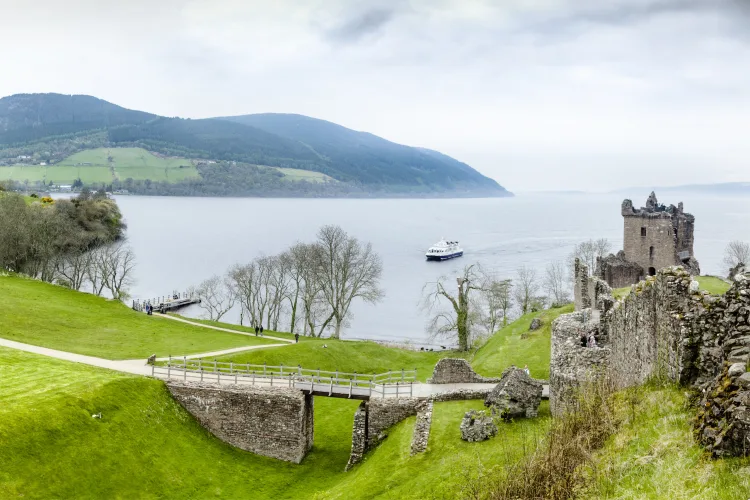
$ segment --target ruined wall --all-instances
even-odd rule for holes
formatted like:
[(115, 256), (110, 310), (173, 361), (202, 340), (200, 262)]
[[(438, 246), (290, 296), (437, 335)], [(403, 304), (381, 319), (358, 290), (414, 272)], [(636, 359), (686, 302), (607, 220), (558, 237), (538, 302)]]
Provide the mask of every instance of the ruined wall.
[(375, 446), (381, 440), (385, 438), (387, 434), (385, 432), (388, 428), (409, 417), (417, 414), (419, 404), (425, 399), (415, 398), (401, 398), (397, 399), (389, 398), (384, 399), (371, 399), (367, 404), (369, 413), (368, 422), (368, 448)]
[(265, 456), (296, 463), (300, 463), (313, 444), (314, 417), (312, 397), (294, 389), (225, 385), (189, 382), (167, 381), (167, 387), (174, 398), (199, 421), (202, 426), (221, 440), (241, 449)]
[(591, 310), (586, 310), (559, 316), (552, 324), (552, 338), (550, 372), (550, 408), (553, 414), (560, 415), (573, 396), (577, 388), (587, 380), (607, 370), (609, 365), (610, 349), (606, 347), (581, 347), (581, 335), (587, 335), (598, 328), (598, 323), (591, 320)]
[(620, 250), (616, 255), (611, 254), (604, 258), (597, 258), (597, 268), (595, 274), (598, 278), (608, 283), (611, 288), (622, 288), (630, 286), (639, 282), (645, 277), (646, 271), (639, 265), (626, 259), (624, 251)]
[(472, 368), (467, 360), (458, 358), (444, 358), (439, 360), (434, 369), (432, 378), (428, 379), (428, 383), (437, 384), (460, 383), (491, 383), (498, 382), (500, 378), (488, 378), (477, 374)]
[(362, 401), (355, 413), (354, 418), (352, 437), (352, 446), (349, 459), (345, 469), (347, 472), (355, 465), (361, 462), (368, 448), (368, 424), (367, 401)]
[(433, 410), (433, 400), (425, 400), (418, 407), (418, 411), (412, 438), (410, 453), (413, 455), (426, 451), (430, 433)]

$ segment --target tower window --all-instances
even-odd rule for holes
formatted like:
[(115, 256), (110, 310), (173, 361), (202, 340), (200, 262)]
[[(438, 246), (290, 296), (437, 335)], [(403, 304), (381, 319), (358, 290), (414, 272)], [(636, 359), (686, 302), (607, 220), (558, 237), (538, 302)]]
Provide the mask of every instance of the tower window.
[(646, 227), (642, 227), (641, 230), (641, 237), (645, 237), (647, 233)]
[(649, 256), (650, 260), (653, 260), (654, 256), (655, 250), (654, 246), (651, 246), (649, 250)]

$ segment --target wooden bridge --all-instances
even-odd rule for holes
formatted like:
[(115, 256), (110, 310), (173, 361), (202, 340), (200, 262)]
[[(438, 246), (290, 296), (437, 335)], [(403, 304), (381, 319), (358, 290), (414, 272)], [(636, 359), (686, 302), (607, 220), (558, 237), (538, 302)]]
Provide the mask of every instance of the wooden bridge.
[(391, 371), (378, 374), (366, 374), (324, 371), (319, 369), (314, 370), (282, 365), (276, 366), (231, 363), (213, 361), (195, 360), (184, 358), (170, 358), (166, 365), (152, 365), (152, 376), (156, 378), (189, 382), (206, 382), (210, 383), (294, 388), (311, 395), (366, 400), (373, 398), (394, 398), (413, 397), (417, 374), (416, 369), (412, 370)]
[(150, 304), (155, 312), (164, 313), (182, 308), (194, 304), (201, 303), (200, 299), (191, 293), (186, 292), (182, 293), (173, 292), (171, 295), (142, 300), (138, 299), (133, 300), (132, 305), (132, 309), (141, 312), (145, 312), (147, 304)]

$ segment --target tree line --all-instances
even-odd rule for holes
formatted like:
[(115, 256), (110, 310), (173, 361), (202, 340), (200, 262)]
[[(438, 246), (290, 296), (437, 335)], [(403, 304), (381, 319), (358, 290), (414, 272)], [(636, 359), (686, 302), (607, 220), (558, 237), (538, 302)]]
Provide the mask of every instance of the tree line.
[(124, 243), (125, 224), (117, 204), (103, 192), (91, 193), (85, 189), (78, 197), (67, 200), (54, 200), (33, 195), (27, 198), (4, 190), (0, 186), (0, 269), (29, 276), (33, 278), (79, 290), (86, 288), (96, 295), (101, 295), (107, 292), (114, 298), (121, 299), (127, 297), (127, 288), (131, 283), (135, 260), (132, 250)]
[(315, 241), (307, 243), (299, 242), (278, 255), (257, 257), (248, 263), (238, 263), (229, 268), (223, 276), (215, 275), (203, 282), (192, 291), (201, 299), (201, 306), (211, 320), (219, 320), (236, 305), (240, 307), (243, 322), (246, 317), (250, 325), (278, 331), (288, 326), (288, 332), (319, 337), (329, 331), (332, 338), (339, 338), (350, 320), (352, 303), (358, 300), (375, 304), (385, 295), (380, 286), (383, 262), (370, 243), (361, 242), (338, 226), (328, 225), (320, 228)]

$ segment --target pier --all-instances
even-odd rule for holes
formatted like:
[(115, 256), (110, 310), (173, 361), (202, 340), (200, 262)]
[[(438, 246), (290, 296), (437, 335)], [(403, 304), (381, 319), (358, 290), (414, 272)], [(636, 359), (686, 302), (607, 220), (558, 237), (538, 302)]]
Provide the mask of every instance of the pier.
[(134, 299), (132, 303), (132, 309), (141, 312), (146, 312), (146, 305), (150, 304), (156, 312), (164, 313), (177, 310), (195, 304), (199, 304), (202, 300), (190, 292), (179, 293), (175, 291), (171, 295), (147, 299)]

